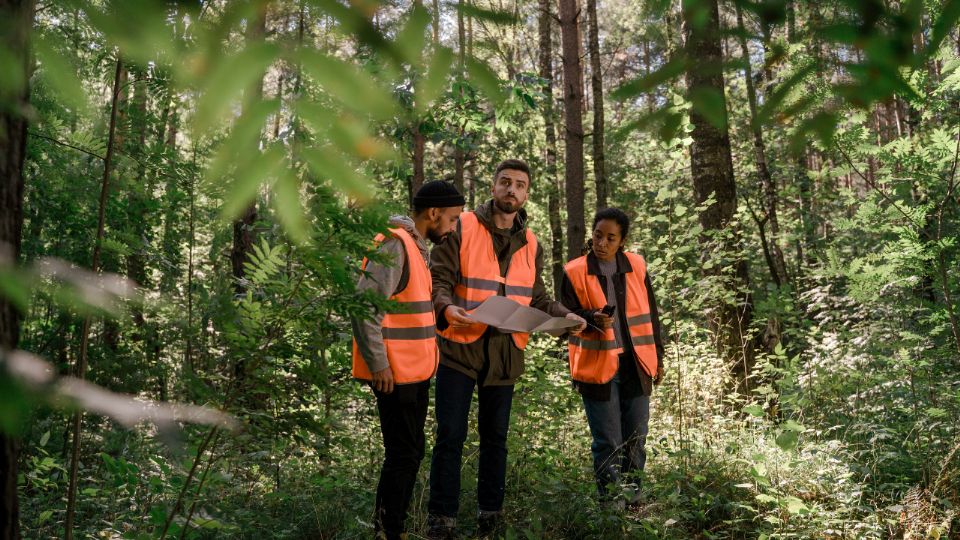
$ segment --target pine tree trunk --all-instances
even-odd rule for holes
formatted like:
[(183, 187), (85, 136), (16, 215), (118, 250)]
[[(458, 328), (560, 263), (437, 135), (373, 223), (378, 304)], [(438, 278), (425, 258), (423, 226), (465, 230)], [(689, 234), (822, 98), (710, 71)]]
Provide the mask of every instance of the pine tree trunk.
[(545, 81), (543, 86), (544, 102), (542, 111), (545, 127), (546, 153), (542, 184), (546, 186), (548, 201), (548, 210), (551, 235), (551, 265), (555, 298), (560, 298), (559, 291), (563, 273), (563, 235), (560, 211), (560, 189), (557, 176), (557, 154), (556, 131), (554, 120), (552, 29), (551, 0), (539, 0), (539, 18), (538, 22), (539, 42), (539, 76)]
[(606, 208), (608, 204), (608, 186), (605, 173), (604, 134), (604, 107), (602, 73), (599, 48), (599, 26), (598, 22), (596, 0), (587, 0), (587, 8), (589, 19), (588, 43), (591, 69), (591, 82), (593, 106), (593, 127), (592, 140), (593, 164), (596, 192), (596, 210)]
[[(0, 264), (15, 264), (19, 261), (22, 241), (24, 180), (23, 167), (27, 143), (27, 119), (19, 112), (29, 110), (29, 63), (28, 44), (34, 9), (33, 0), (0, 0), (0, 18), (6, 22), (6, 31), (0, 36), (0, 49), (4, 49), (17, 64), (9, 63), (8, 67), (16, 66), (21, 84), (0, 94), (0, 99), (9, 106), (0, 111)], [(0, 540), (15, 540), (20, 538), (17, 484), (20, 441), (11, 434), (0, 432)], [(21, 315), (13, 304), (0, 294), (0, 360), (9, 351), (17, 348), (21, 323)], [(12, 78), (12, 73), (3, 76)]]
[[(752, 311), (746, 262), (736, 254), (736, 232), (731, 230), (737, 207), (736, 190), (727, 122), (727, 115), (722, 68), (723, 62), (717, 0), (709, 0), (699, 4), (700, 13), (694, 13), (687, 4), (683, 11), (686, 33), (686, 53), (689, 61), (686, 73), (687, 90), (692, 96), (699, 92), (710, 92), (721, 97), (722, 110), (713, 112), (720, 113), (722, 125), (716, 126), (694, 108), (689, 115), (692, 123), (691, 167), (696, 203), (703, 204), (711, 195), (716, 201), (700, 212), (699, 220), (705, 234), (701, 238), (704, 259), (714, 264), (705, 273), (721, 279), (724, 288), (730, 289), (736, 300), (732, 302), (716, 299), (713, 305), (711, 325), (716, 337), (718, 354), (730, 371), (741, 395), (749, 391), (748, 379), (753, 365), (752, 345), (748, 337)], [(731, 273), (721, 277), (725, 272), (720, 261), (732, 259), (734, 267)], [(719, 232), (724, 239), (718, 242), (709, 238), (714, 231)]]
[(583, 144), (584, 135), (582, 122), (583, 104), (583, 85), (581, 61), (581, 44), (579, 26), (580, 9), (577, 0), (559, 0), (559, 22), (561, 30), (563, 73), (563, 90), (565, 133), (565, 192), (567, 200), (567, 258), (572, 259), (581, 256), (584, 243), (585, 230), (584, 221), (584, 167)]
[[(464, 178), (465, 156), (462, 147), (464, 140), (465, 131), (462, 121), (457, 127), (457, 137), (453, 152), (454, 156), (454, 171), (453, 182), (457, 189), (463, 192), (464, 184)], [(467, 47), (466, 32), (466, 28), (464, 16), (464, 0), (458, 0), (457, 21), (458, 49), (458, 68), (460, 77), (464, 76), (466, 52)], [(460, 93), (461, 100), (463, 96), (463, 92), (461, 88)]]
[[(112, 161), (117, 130), (118, 111), (122, 97), (122, 82), (125, 78), (122, 58), (117, 57), (107, 143), (98, 209), (98, 223), (90, 270), (95, 273), (99, 272), (101, 251), (105, 230), (105, 215), (110, 178), (112, 171)], [(68, 498), (65, 522), (65, 539), (70, 540), (73, 536), (73, 530), (76, 507), (77, 479), (82, 431), (82, 412), (78, 411), (73, 414), (72, 425), (72, 441), (70, 459)], [(81, 379), (85, 378), (87, 367), (91, 319), (89, 315), (84, 318), (82, 325), (78, 359), (75, 376)]]
[[(254, 200), (233, 223), (233, 239), (230, 257), (235, 290), (237, 294), (243, 294), (245, 287), (242, 282), (245, 275), (244, 265), (252, 251), (255, 238), (255, 226), (258, 216), (256, 200)], [(264, 39), (266, 32), (266, 13), (267, 7), (265, 3), (256, 7), (259, 11), (257, 15), (249, 24), (246, 37), (248, 43)], [(245, 108), (254, 104), (262, 98), (263, 90), (263, 79), (261, 76), (247, 92), (245, 99)]]

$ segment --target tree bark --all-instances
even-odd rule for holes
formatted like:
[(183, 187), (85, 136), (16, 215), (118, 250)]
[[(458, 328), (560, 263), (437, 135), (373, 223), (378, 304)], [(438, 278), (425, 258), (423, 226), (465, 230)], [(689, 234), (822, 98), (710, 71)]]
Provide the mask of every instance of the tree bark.
[[(122, 59), (117, 57), (110, 118), (108, 132), (108, 140), (104, 162), (100, 196), (98, 207), (98, 223), (91, 263), (91, 271), (95, 273), (99, 272), (101, 251), (105, 230), (105, 214), (116, 134), (117, 119), (122, 92), (121, 84), (125, 77)], [(65, 539), (72, 540), (76, 505), (77, 477), (82, 431), (82, 411), (77, 410), (72, 417), (72, 439), (69, 476), (68, 498), (65, 522)], [(78, 360), (75, 376), (80, 379), (85, 379), (87, 367), (91, 318), (88, 314), (84, 319), (82, 326)]]
[(539, 42), (539, 77), (544, 80), (543, 86), (544, 100), (542, 112), (545, 128), (545, 163), (542, 184), (546, 186), (548, 201), (548, 211), (551, 234), (551, 266), (555, 299), (560, 297), (559, 291), (562, 281), (564, 260), (563, 255), (563, 233), (560, 212), (560, 188), (558, 184), (556, 163), (557, 159), (556, 130), (554, 120), (552, 29), (551, 0), (539, 0), (539, 18), (538, 22)]
[[(243, 294), (245, 290), (243, 279), (245, 275), (244, 264), (252, 251), (255, 238), (255, 226), (258, 216), (256, 199), (254, 200), (233, 223), (233, 240), (230, 258), (235, 290), (237, 294)], [(264, 3), (258, 6), (258, 12), (247, 28), (246, 39), (248, 43), (264, 39), (266, 32), (266, 12), (268, 6)], [(263, 79), (261, 76), (247, 92), (245, 99), (245, 108), (254, 104), (262, 98), (263, 90)], [(253, 151), (259, 151), (256, 147)]]
[[(0, 0), (0, 18), (7, 22), (7, 31), (0, 38), (0, 47), (8, 51), (15, 60), (20, 81), (8, 94), (0, 93), (0, 99), (9, 106), (0, 111), (0, 263), (14, 265), (20, 257), (23, 223), (23, 203), (24, 187), (23, 168), (27, 143), (27, 119), (23, 114), (29, 107), (29, 35), (33, 17), (34, 5), (32, 0)], [(17, 484), (20, 441), (11, 434), (0, 432), (0, 540), (15, 540), (20, 538)], [(0, 357), (17, 347), (21, 323), (21, 314), (13, 304), (0, 295)], [(13, 73), (3, 75), (13, 78)]]
[(588, 43), (591, 71), (591, 83), (593, 106), (593, 129), (592, 138), (593, 166), (596, 191), (596, 209), (600, 210), (607, 207), (608, 202), (608, 186), (605, 173), (604, 132), (604, 107), (602, 73), (599, 46), (599, 29), (596, 0), (587, 0), (587, 8), (589, 19)]
[[(770, 238), (762, 238), (763, 243), (768, 246), (771, 275), (777, 287), (781, 287), (787, 282), (788, 278), (783, 254), (779, 244), (778, 199), (778, 192), (777, 185), (773, 180), (767, 164), (766, 151), (762, 128), (757, 120), (757, 94), (753, 79), (752, 69), (741, 9), (739, 5), (735, 5), (738, 29), (738, 39), (743, 57), (745, 82), (747, 93), (753, 142), (754, 158), (757, 174), (762, 191), (766, 224), (769, 226)], [(761, 229), (762, 236), (766, 233)]]
[(585, 228), (584, 223), (584, 167), (583, 144), (584, 135), (582, 123), (583, 94), (579, 21), (580, 9), (577, 0), (559, 0), (559, 22), (561, 30), (563, 75), (563, 89), (565, 132), (565, 191), (567, 199), (567, 260), (581, 256), (584, 243)]
[[(464, 177), (465, 157), (462, 145), (464, 141), (465, 130), (462, 120), (457, 128), (457, 136), (456, 143), (453, 150), (454, 156), (454, 172), (453, 183), (462, 194), (464, 186)], [(464, 5), (464, 0), (458, 0), (457, 21), (458, 49), (458, 71), (460, 77), (464, 77), (465, 69), (465, 62), (467, 45), (465, 20), (463, 11)], [(459, 93), (462, 101), (463, 95), (462, 88)]]
[[(734, 302), (717, 299), (713, 302), (711, 324), (716, 338), (718, 354), (730, 371), (741, 394), (749, 392), (748, 378), (752, 369), (754, 357), (748, 334), (752, 316), (752, 306), (746, 262), (736, 254), (737, 237), (733, 221), (737, 208), (736, 187), (732, 162), (722, 68), (723, 62), (717, 0), (708, 0), (693, 8), (685, 2), (683, 12), (685, 25), (687, 58), (686, 83), (691, 95), (707, 91), (721, 96), (720, 126), (714, 125), (696, 108), (691, 110), (690, 117), (692, 125), (691, 168), (696, 203), (701, 205), (712, 195), (716, 201), (699, 213), (699, 220), (704, 233), (701, 237), (704, 259), (712, 264), (704, 271), (715, 278), (734, 295)], [(732, 269), (724, 269), (725, 260), (731, 261)]]

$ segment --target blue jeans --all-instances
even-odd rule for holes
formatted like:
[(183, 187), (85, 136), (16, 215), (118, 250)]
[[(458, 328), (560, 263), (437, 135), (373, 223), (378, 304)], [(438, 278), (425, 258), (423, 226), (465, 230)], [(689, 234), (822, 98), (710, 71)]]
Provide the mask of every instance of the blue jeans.
[[(456, 518), (459, 510), (460, 478), (463, 448), (467, 433), (469, 413), (476, 381), (465, 374), (441, 364), (436, 375), (435, 406), (437, 421), (437, 433), (431, 465), (428, 511), (432, 515)], [(507, 451), (507, 434), (514, 387), (510, 386), (481, 386), (477, 388), (479, 410), (478, 415), (478, 428), (480, 440), (477, 496), (479, 509), (483, 511), (501, 511), (504, 498)]]
[(621, 398), (622, 388), (618, 373), (611, 382), (611, 392), (609, 401), (599, 401), (583, 397), (586, 415), (593, 439), (591, 447), (595, 473), (599, 494), (605, 495), (609, 484), (618, 484), (621, 480), (622, 475), (643, 471), (646, 459), (645, 442), (648, 431), (650, 407), (650, 396), (639, 395), (634, 391), (635, 397)]

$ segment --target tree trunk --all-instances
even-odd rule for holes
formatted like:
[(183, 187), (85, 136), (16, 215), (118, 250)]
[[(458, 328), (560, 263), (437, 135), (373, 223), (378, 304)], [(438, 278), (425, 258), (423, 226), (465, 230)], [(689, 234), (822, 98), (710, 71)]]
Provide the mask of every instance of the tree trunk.
[(600, 210), (607, 207), (608, 193), (608, 186), (605, 173), (604, 134), (604, 107), (602, 73), (599, 48), (599, 26), (598, 22), (596, 0), (587, 0), (587, 8), (589, 19), (588, 44), (591, 69), (591, 82), (593, 106), (593, 127), (592, 140), (593, 164), (596, 192), (596, 209)]
[[(242, 281), (245, 275), (244, 264), (252, 251), (255, 238), (255, 232), (254, 228), (258, 217), (256, 200), (254, 200), (233, 223), (233, 241), (230, 257), (235, 290), (237, 294), (244, 294), (245, 288)], [(258, 13), (248, 26), (246, 37), (248, 43), (264, 39), (266, 32), (266, 13), (267, 7), (264, 2), (257, 7)], [(244, 107), (250, 107), (262, 98), (263, 90), (263, 80), (261, 76), (246, 93)], [(251, 151), (260, 151), (257, 147)]]
[[(763, 194), (763, 200), (766, 223), (769, 227), (770, 235), (769, 241), (763, 237), (763, 243), (768, 246), (771, 275), (777, 287), (783, 286), (788, 280), (783, 253), (779, 244), (779, 226), (777, 210), (778, 198), (777, 185), (773, 180), (767, 164), (765, 144), (762, 129), (757, 120), (757, 98), (741, 9), (739, 5), (735, 5), (739, 39), (744, 65), (744, 74), (747, 93), (753, 143), (755, 166)], [(761, 229), (761, 235), (765, 234)]]
[(546, 151), (544, 172), (542, 184), (546, 186), (548, 201), (548, 211), (551, 234), (551, 265), (555, 299), (560, 297), (559, 291), (562, 280), (564, 260), (563, 255), (563, 235), (560, 211), (560, 188), (558, 184), (556, 161), (557, 156), (556, 133), (554, 118), (552, 30), (551, 0), (539, 0), (539, 18), (538, 22), (539, 42), (539, 76), (545, 81), (543, 86), (544, 100), (542, 112), (545, 128)]
[[(731, 291), (735, 301), (714, 300), (711, 325), (716, 337), (718, 354), (738, 382), (737, 389), (743, 394), (749, 391), (748, 379), (753, 365), (752, 346), (748, 337), (752, 311), (746, 262), (736, 254), (737, 239), (733, 221), (737, 209), (736, 189), (727, 124), (727, 115), (722, 68), (723, 62), (717, 0), (699, 3), (697, 14), (686, 4), (683, 10), (686, 34), (686, 51), (688, 62), (686, 80), (689, 94), (708, 92), (721, 96), (720, 126), (714, 125), (694, 107), (689, 115), (692, 123), (691, 167), (696, 203), (702, 204), (713, 195), (715, 202), (700, 212), (699, 219), (704, 233), (701, 237), (704, 259), (712, 264), (706, 273), (718, 278), (723, 287)], [(724, 259), (732, 261), (733, 269), (723, 269)], [(713, 233), (718, 233), (721, 240), (716, 240)]]
[[(453, 152), (454, 152), (454, 173), (453, 182), (457, 189), (463, 192), (464, 182), (464, 177), (465, 157), (462, 145), (464, 141), (465, 130), (462, 120), (457, 128), (457, 137)], [(458, 49), (458, 64), (459, 76), (464, 78), (465, 62), (467, 45), (466, 36), (466, 28), (463, 9), (464, 7), (464, 0), (458, 0), (457, 21)], [(462, 87), (459, 93), (462, 101), (463, 93)]]
[(412, 205), (412, 197), (420, 188), (424, 184), (425, 178), (424, 165), (425, 139), (420, 130), (420, 119), (416, 117), (413, 121), (413, 149), (412, 154), (413, 174), (411, 180), (411, 207)]
[(579, 27), (579, 19), (580, 11), (577, 0), (559, 0), (559, 22), (561, 30), (562, 49), (565, 134), (565, 191), (567, 199), (567, 258), (571, 259), (581, 256), (584, 243), (585, 228), (584, 223), (584, 167), (583, 144), (584, 135), (582, 121), (583, 104), (581, 54), (581, 45)]
[[(21, 113), (29, 108), (29, 64), (28, 44), (34, 6), (32, 0), (0, 0), (0, 16), (8, 25), (0, 40), (0, 47), (8, 52), (17, 67), (19, 84), (0, 94), (0, 99), (9, 106), (0, 111), (0, 264), (16, 265), (19, 260), (22, 240), (24, 183), (23, 168), (27, 143), (27, 120)], [(20, 538), (17, 484), (20, 441), (11, 434), (0, 432), (0, 519), (0, 540), (15, 540)], [(9, 351), (17, 347), (22, 316), (13, 304), (0, 295), (0, 359)], [(11, 72), (4, 77), (14, 78)]]
[[(105, 230), (105, 214), (110, 176), (112, 172), (112, 160), (115, 143), (117, 120), (122, 91), (121, 83), (125, 79), (122, 58), (117, 57), (106, 152), (104, 160), (103, 172), (98, 209), (98, 222), (90, 270), (95, 273), (99, 272), (101, 251)], [(67, 508), (65, 522), (65, 539), (70, 540), (73, 536), (73, 530), (76, 506), (77, 476), (81, 443), (82, 411), (78, 411), (73, 414), (72, 427), (72, 442), (71, 449)], [(78, 360), (75, 376), (81, 379), (85, 378), (87, 367), (91, 318), (88, 314), (84, 319), (82, 326)]]

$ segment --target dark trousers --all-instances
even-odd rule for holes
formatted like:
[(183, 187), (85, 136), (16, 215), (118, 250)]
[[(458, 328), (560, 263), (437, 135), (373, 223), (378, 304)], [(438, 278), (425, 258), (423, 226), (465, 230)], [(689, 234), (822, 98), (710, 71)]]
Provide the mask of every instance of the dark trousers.
[[(469, 413), (476, 381), (470, 377), (451, 368), (441, 365), (436, 375), (435, 405), (437, 420), (437, 435), (432, 459), (430, 481), (429, 514), (456, 518), (459, 509), (460, 477), (463, 448), (467, 433)], [(507, 451), (506, 443), (514, 386), (479, 386), (477, 390), (479, 403), (478, 426), (480, 440), (477, 500), (480, 511), (501, 511), (504, 498)]]
[(399, 386), (390, 394), (375, 392), (385, 450), (385, 456), (377, 488), (375, 505), (377, 529), (385, 532), (388, 538), (398, 537), (404, 530), (404, 523), (416, 480), (417, 473), (425, 451), (424, 427), (428, 404), (430, 381)]
[[(620, 483), (622, 474), (643, 471), (646, 459), (645, 444), (647, 435), (650, 410), (650, 396), (645, 396), (622, 384), (619, 372), (610, 383), (610, 399), (605, 401), (583, 398), (587, 418), (593, 440), (591, 447), (598, 490), (601, 495), (607, 494), (607, 485)], [(639, 380), (627, 382), (627, 385), (639, 384)]]

